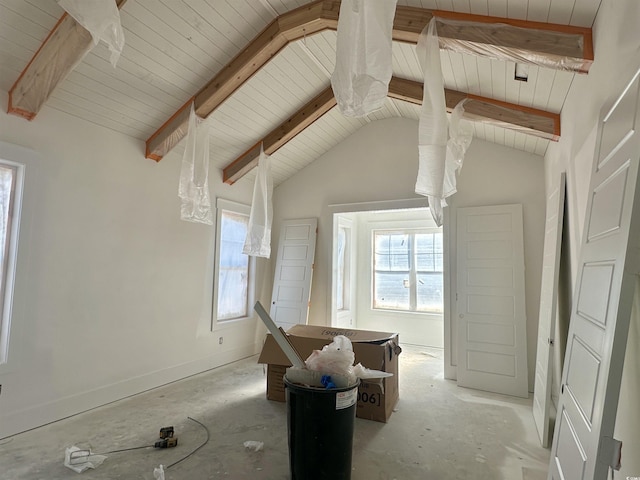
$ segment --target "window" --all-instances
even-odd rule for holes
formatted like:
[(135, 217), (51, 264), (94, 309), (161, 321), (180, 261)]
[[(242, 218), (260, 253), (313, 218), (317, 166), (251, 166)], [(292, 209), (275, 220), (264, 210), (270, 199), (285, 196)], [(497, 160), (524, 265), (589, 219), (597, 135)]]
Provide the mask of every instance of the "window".
[(0, 294), (0, 364), (7, 361), (13, 290), (18, 224), (16, 212), (19, 212), (20, 195), (15, 192), (21, 190), (21, 185), (23, 174), (23, 167), (6, 162), (0, 160)]
[(218, 199), (217, 206), (217, 271), (215, 284), (216, 296), (215, 310), (218, 322), (242, 318), (249, 316), (249, 307), (253, 292), (253, 272), (254, 258), (242, 253), (249, 222), (249, 207), (231, 202)]
[(337, 245), (338, 249), (337, 256), (337, 296), (336, 300), (337, 304), (337, 310), (348, 310), (349, 308), (349, 252), (347, 229), (340, 225), (338, 230)]
[(425, 230), (389, 230), (383, 231), (373, 230), (374, 255), (373, 262), (373, 308), (378, 309), (441, 313), (443, 309), (443, 246), (441, 231)]

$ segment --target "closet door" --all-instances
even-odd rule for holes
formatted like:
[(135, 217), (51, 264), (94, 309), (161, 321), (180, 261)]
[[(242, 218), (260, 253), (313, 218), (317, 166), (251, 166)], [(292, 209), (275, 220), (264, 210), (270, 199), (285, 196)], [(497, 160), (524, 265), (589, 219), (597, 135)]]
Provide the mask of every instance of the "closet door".
[(528, 397), (525, 297), (522, 205), (457, 208), (457, 281), (456, 302), (458, 318), (458, 353), (457, 380), (459, 385), (493, 392), (524, 397)]
[(563, 369), (561, 393), (552, 447), (549, 479), (604, 480), (608, 475), (614, 429), (634, 291), (640, 267), (640, 196), (636, 194), (640, 153), (640, 138), (638, 131), (640, 76), (639, 70), (611, 108), (603, 111), (600, 120), (596, 150), (592, 171), (580, 257), (577, 283), (572, 310)]

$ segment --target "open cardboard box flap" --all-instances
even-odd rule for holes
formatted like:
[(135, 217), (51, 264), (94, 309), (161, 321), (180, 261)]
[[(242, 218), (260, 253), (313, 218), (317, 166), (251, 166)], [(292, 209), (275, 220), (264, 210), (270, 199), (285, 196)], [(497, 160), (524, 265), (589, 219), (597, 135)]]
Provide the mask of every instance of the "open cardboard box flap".
[[(390, 360), (394, 355), (398, 355), (401, 351), (398, 341), (398, 334), (394, 333), (359, 330), (307, 325), (295, 325), (286, 332), (291, 343), (305, 360), (313, 350), (320, 350), (325, 345), (330, 344), (335, 336), (343, 335), (351, 340), (356, 358), (356, 363), (360, 362), (366, 367), (372, 369), (382, 369), (386, 359)], [(257, 363), (291, 366), (290, 361), (276, 342), (272, 335), (268, 335)], [(386, 358), (380, 356), (380, 347), (388, 342), (388, 350)]]
[[(401, 352), (397, 333), (377, 332), (370, 331), (306, 325), (296, 325), (286, 332), (289, 342), (304, 360), (315, 350), (320, 350), (326, 345), (330, 344), (335, 336), (343, 335), (351, 340), (355, 357), (355, 364), (360, 363), (366, 368), (392, 373), (393, 376), (375, 381), (361, 381), (359, 388), (356, 415), (361, 418), (383, 422), (388, 420), (399, 398), (398, 367), (398, 357)], [(292, 364), (272, 335), (268, 333), (258, 363), (267, 364), (267, 399), (285, 402), (285, 389), (283, 379), (286, 368)]]

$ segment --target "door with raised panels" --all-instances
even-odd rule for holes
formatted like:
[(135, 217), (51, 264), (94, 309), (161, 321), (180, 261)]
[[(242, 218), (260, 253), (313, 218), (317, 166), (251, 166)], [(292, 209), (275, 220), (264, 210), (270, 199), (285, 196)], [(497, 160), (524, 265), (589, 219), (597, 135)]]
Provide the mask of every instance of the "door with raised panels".
[(458, 353), (457, 380), (459, 385), (499, 393), (524, 397), (528, 395), (525, 298), (522, 205), (509, 205), (457, 208), (457, 272), (456, 309), (458, 317)]
[(296, 324), (306, 324), (307, 320), (311, 288), (316, 241), (317, 223), (317, 218), (286, 220), (282, 223), (279, 241), (271, 303), (270, 314), (276, 325), (286, 330)]
[(639, 70), (612, 107), (603, 110), (600, 121), (590, 184), (585, 223), (562, 377), (562, 386), (552, 447), (549, 480), (605, 480), (608, 476), (614, 430), (631, 310), (640, 261), (640, 196), (636, 194), (640, 153), (640, 140), (638, 123), (640, 76)]

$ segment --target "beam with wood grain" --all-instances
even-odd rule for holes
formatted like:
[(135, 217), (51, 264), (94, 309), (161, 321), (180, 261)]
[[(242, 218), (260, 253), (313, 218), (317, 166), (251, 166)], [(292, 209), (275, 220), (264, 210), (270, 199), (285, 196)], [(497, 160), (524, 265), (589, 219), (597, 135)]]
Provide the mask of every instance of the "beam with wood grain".
[[(521, 106), (452, 90), (445, 88), (445, 101), (447, 111), (451, 112), (460, 101), (466, 99), (464, 118), (522, 132), (555, 141), (559, 140), (560, 130), (560, 118), (558, 114)], [(223, 169), (223, 181), (228, 184), (233, 184), (258, 165), (261, 144), (266, 154), (271, 155), (295, 136), (335, 106), (336, 102), (332, 89), (328, 87), (288, 119), (272, 131)], [(388, 92), (389, 97), (422, 106), (423, 92), (423, 83), (392, 76)]]
[[(447, 112), (451, 112), (461, 100), (466, 99), (467, 101), (464, 106), (464, 118), (508, 129), (554, 141), (558, 141), (560, 137), (560, 114), (510, 103), (476, 95), (445, 89), (445, 100)], [(388, 96), (397, 99), (420, 105), (422, 105), (423, 93), (423, 83), (396, 77), (392, 77), (389, 85)]]
[(313, 123), (337, 104), (331, 87), (329, 86), (299, 110), (291, 117), (277, 127), (247, 151), (223, 169), (223, 181), (228, 184), (233, 184), (256, 166), (259, 158), (261, 144), (266, 155), (271, 155), (295, 136)]
[[(8, 94), (8, 112), (30, 120), (34, 118), (57, 86), (75, 67), (92, 48), (93, 42), (91, 34), (72, 17), (65, 12), (50, 32), (11, 88)], [(120, 10), (127, 0), (116, 0), (116, 5)]]
[[(440, 48), (506, 60), (586, 73), (593, 60), (592, 29), (475, 15), (461, 15), (450, 12), (436, 11), (404, 6), (397, 6), (392, 33), (394, 41), (417, 43), (420, 33), (434, 16), (444, 19), (438, 23)], [(328, 29), (337, 30), (340, 5), (339, 0), (319, 0), (284, 14), (276, 18), (206, 84), (194, 97), (196, 113), (202, 118), (206, 118), (282, 49), (289, 43)], [(158, 161), (186, 135), (186, 123), (189, 116), (187, 103), (177, 112), (146, 141), (146, 156)]]

